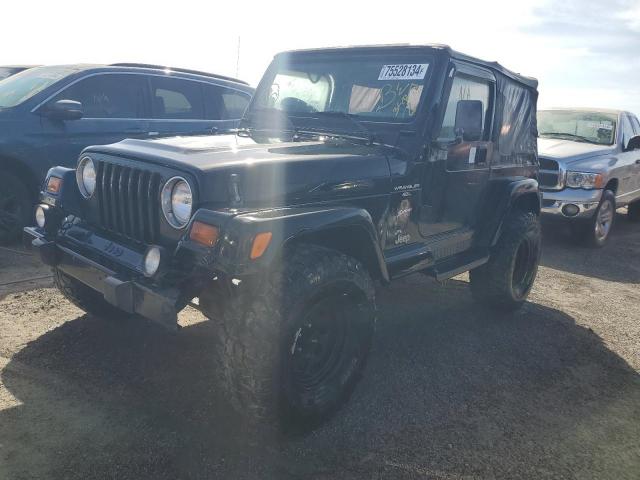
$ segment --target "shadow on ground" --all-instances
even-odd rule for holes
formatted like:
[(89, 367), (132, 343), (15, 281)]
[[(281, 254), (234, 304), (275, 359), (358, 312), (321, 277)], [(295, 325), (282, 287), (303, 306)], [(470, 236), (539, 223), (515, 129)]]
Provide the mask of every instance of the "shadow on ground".
[(180, 478), (368, 478), (633, 478), (640, 469), (640, 376), (605, 346), (597, 335), (577, 325), (567, 314), (535, 304), (527, 304), (519, 314), (496, 317), (478, 309), (471, 301), (466, 282), (453, 281), (440, 285), (417, 276), (380, 293), (381, 315), (376, 343), (365, 377), (349, 403), (332, 420), (308, 436), (250, 448), (237, 419), (216, 389), (209, 322), (195, 323), (174, 336), (140, 322), (124, 325), (84, 316), (68, 322), (25, 346), (2, 370), (2, 382), (21, 404), (0, 412), (0, 478), (84, 479), (89, 478), (173, 479)]
[(640, 284), (640, 262), (637, 257), (638, 253), (638, 232), (640, 232), (640, 223), (630, 222), (622, 209), (617, 214), (608, 243), (602, 248), (592, 248), (579, 244), (570, 234), (568, 224), (547, 221), (543, 222), (543, 250), (542, 265), (555, 269), (608, 281)]

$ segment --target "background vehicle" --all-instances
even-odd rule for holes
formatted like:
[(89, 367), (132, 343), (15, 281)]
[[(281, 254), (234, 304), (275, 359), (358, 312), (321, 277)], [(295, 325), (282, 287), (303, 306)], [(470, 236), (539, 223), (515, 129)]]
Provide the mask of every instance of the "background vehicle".
[(17, 74), (0, 83), (0, 222), (0, 240), (8, 241), (16, 238), (31, 219), (38, 189), (48, 169), (55, 165), (73, 166), (80, 151), (88, 145), (116, 142), (125, 138), (148, 138), (171, 135), (193, 135), (224, 131), (235, 128), (253, 92), (252, 88), (242, 81), (208, 73), (135, 64), (119, 64), (107, 66), (77, 65), (36, 67)]
[(7, 78), (15, 74), (23, 71), (30, 68), (33, 68), (33, 66), (17, 65), (11, 65), (7, 66), (0, 66), (0, 80)]
[(540, 252), (535, 114), (537, 81), (439, 46), (392, 46), (287, 52), (276, 56), (259, 85), (237, 135), (149, 141), (132, 140), (84, 149), (76, 170), (57, 167), (50, 170), (37, 214), (38, 227), (24, 229), (45, 262), (53, 266), (58, 287), (71, 301), (96, 315), (138, 313), (175, 329), (177, 314), (192, 298), (218, 329), (219, 345), (212, 349), (221, 364), (222, 384), (234, 405), (252, 421), (292, 420), (296, 424), (313, 424), (333, 412), (350, 394), (366, 362), (376, 321), (374, 281), (385, 283), (409, 273), (422, 272), (442, 280), (470, 270), (472, 295), (485, 305), (504, 310), (517, 309), (525, 300), (535, 280)]
[(555, 109), (540, 111), (538, 115), (540, 169), (540, 182), (543, 193), (543, 212), (545, 216), (570, 221), (575, 237), (598, 247), (603, 246), (608, 238), (614, 221), (616, 208), (628, 205), (629, 219), (640, 219), (640, 124), (636, 116), (628, 112), (613, 110), (583, 109)]

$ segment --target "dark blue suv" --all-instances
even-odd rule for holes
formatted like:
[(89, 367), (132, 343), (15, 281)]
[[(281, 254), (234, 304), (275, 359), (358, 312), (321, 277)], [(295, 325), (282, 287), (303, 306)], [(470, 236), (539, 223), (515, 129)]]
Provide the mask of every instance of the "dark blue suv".
[(254, 90), (242, 80), (196, 71), (137, 64), (116, 64), (112, 65), (74, 65), (34, 67), (0, 81), (0, 240), (5, 242), (16, 238), (24, 225), (32, 221), (32, 208), (40, 184), (49, 168), (58, 165), (74, 167), (82, 149), (90, 145), (115, 143), (126, 138), (147, 138), (218, 133), (236, 128)]

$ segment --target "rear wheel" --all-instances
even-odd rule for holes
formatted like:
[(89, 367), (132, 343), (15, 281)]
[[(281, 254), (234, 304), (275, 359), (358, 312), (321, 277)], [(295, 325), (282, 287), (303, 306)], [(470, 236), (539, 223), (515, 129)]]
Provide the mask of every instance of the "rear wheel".
[(226, 299), (221, 310), (212, 305), (220, 301), (220, 295), (209, 294), (201, 296), (201, 306), (206, 315), (212, 317), (220, 343), (215, 350), (222, 370), (222, 383), (233, 405), (252, 425), (310, 428), (336, 410), (347, 398), (360, 377), (370, 349), (376, 318), (373, 282), (364, 268), (358, 261), (335, 251), (312, 245), (299, 245), (288, 257), (283, 265), (271, 272), (268, 282), (245, 287), (245, 291)]
[(108, 303), (104, 298), (102, 294), (69, 276), (60, 270), (54, 267), (53, 271), (54, 275), (54, 284), (67, 299), (84, 311), (96, 317), (111, 318), (121, 318), (130, 316), (130, 314)]
[(0, 243), (10, 243), (20, 239), (22, 228), (30, 223), (33, 208), (31, 196), (27, 187), (20, 179), (11, 173), (4, 171), (0, 178)]
[(537, 272), (541, 251), (541, 233), (538, 215), (530, 212), (515, 212), (505, 221), (502, 235), (492, 252), (488, 262), (470, 272), (470, 284), (473, 297), (480, 303), (497, 309), (509, 311), (519, 308), (525, 301), (533, 285)]

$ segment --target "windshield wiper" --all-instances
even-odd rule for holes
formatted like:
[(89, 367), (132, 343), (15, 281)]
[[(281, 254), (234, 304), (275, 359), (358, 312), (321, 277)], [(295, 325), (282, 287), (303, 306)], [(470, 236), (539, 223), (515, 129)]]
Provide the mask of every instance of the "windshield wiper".
[(540, 136), (562, 136), (569, 137), (576, 140), (588, 143), (597, 143), (590, 139), (589, 138), (574, 134), (562, 132), (545, 132), (540, 134)]
[(324, 111), (314, 112), (313, 115), (317, 118), (327, 117), (330, 118), (338, 118), (345, 119), (349, 121), (358, 128), (358, 130), (365, 133), (368, 137), (372, 137), (371, 133), (358, 119), (358, 115), (348, 113), (343, 111), (327, 110), (329, 111)]

